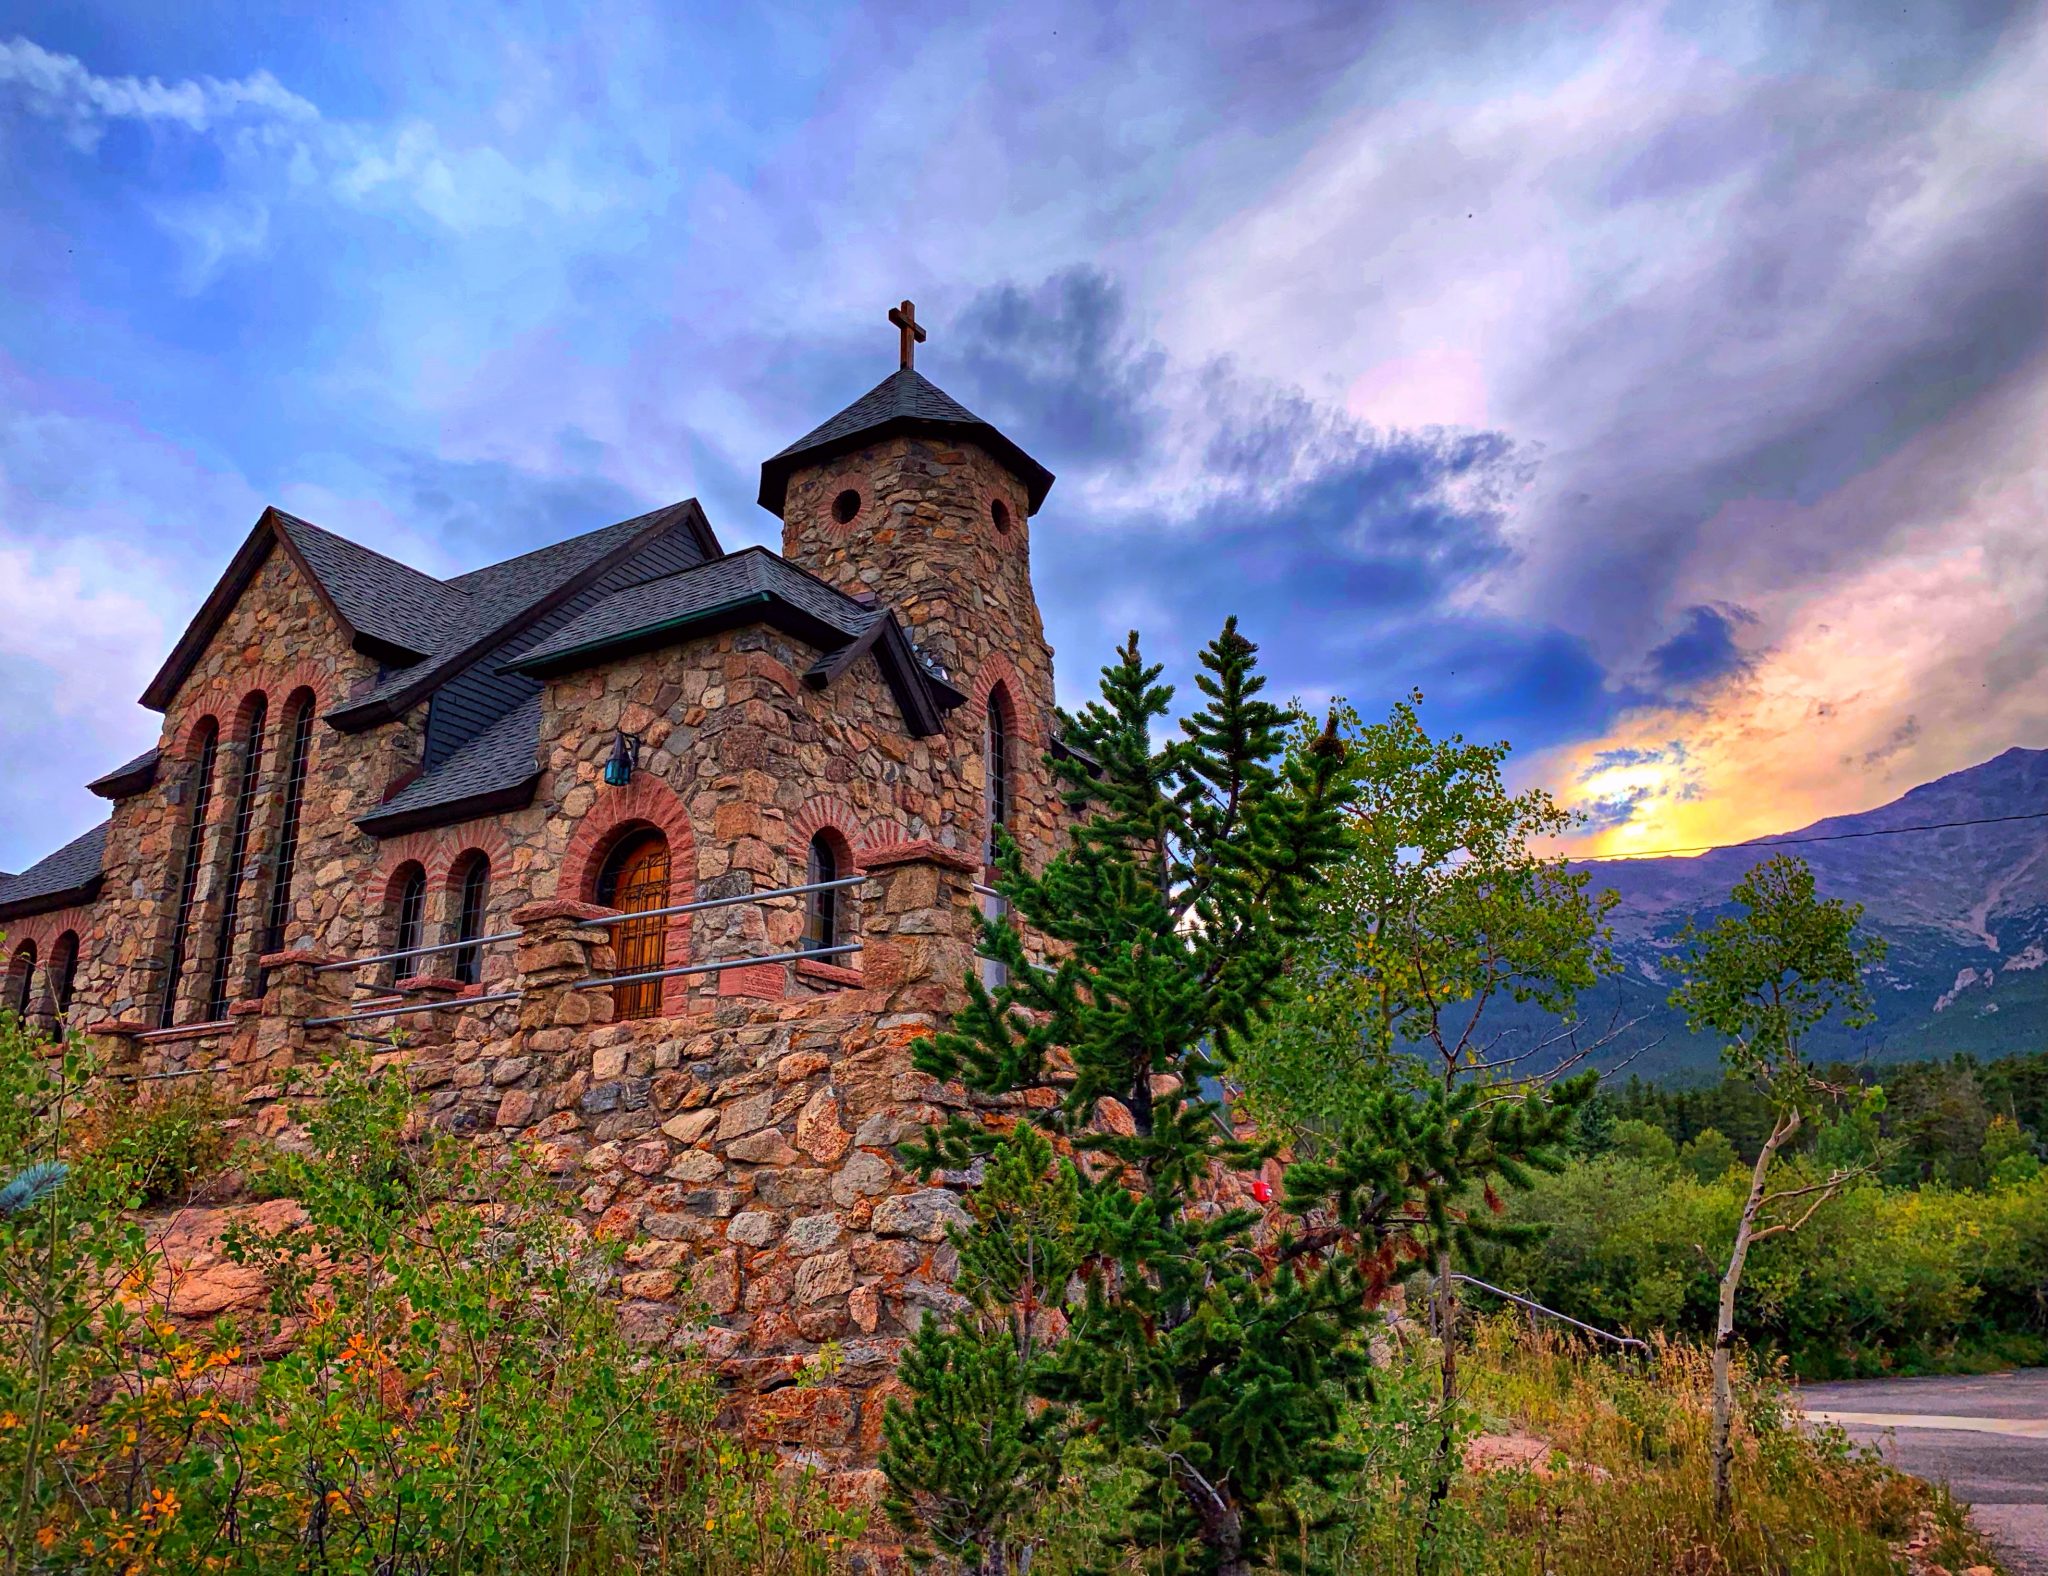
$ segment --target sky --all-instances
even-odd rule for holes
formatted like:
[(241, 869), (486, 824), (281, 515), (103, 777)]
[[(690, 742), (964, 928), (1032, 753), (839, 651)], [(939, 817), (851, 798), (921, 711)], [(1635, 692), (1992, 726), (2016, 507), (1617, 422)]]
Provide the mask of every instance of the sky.
[(1574, 848), (1609, 852), (1735, 840), (1866, 807), (2015, 745), (2048, 745), (2048, 13), (1985, 0), (1526, 6), (1503, 0), (877, 6), (405, 5), (309, 8), (0, 1), (0, 868), (18, 870), (103, 813), (81, 784), (154, 743), (159, 720), (134, 700), (266, 502), (444, 575), (694, 494), (729, 548), (779, 538), (753, 500), (761, 461), (893, 370), (889, 305), (908, 296), (931, 331), (918, 367), (1059, 475), (1034, 528), (1034, 574), (1069, 702), (1132, 626), (1173, 674), (1235, 612), (1283, 693), (1376, 714), (1416, 687), (1432, 728), (1514, 743), (1514, 775), (1585, 814)]

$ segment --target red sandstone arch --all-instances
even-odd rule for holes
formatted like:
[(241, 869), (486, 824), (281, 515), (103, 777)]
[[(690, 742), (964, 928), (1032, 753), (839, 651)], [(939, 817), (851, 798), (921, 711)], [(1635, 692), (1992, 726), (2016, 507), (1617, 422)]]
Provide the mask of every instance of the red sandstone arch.
[(959, 709), (963, 720), (971, 724), (977, 733), (983, 724), (992, 695), (998, 696), (998, 704), (1007, 701), (1007, 717), (1013, 737), (1024, 740), (1042, 740), (1036, 709), (1031, 702), (1023, 676), (1007, 653), (995, 652), (988, 657), (976, 674), (967, 705)]
[[(563, 855), (556, 897), (594, 903), (606, 859), (623, 839), (648, 828), (659, 832), (668, 843), (670, 858), (670, 906), (690, 902), (694, 893), (695, 841), (687, 808), (674, 790), (659, 778), (641, 772), (625, 789), (599, 788), (596, 802), (580, 821)], [(688, 916), (672, 916), (665, 935), (663, 967), (682, 967), (690, 961), (691, 946)], [(677, 976), (663, 981), (662, 1015), (678, 1016), (687, 1010), (688, 978)]]
[(837, 850), (850, 870), (858, 865), (860, 849), (875, 843), (901, 841), (900, 832), (877, 839), (863, 830), (862, 818), (844, 801), (832, 795), (817, 795), (808, 800), (789, 819), (785, 850), (789, 865), (791, 884), (799, 884), (811, 841), (821, 830), (832, 833), (839, 846)]
[(442, 872), (441, 886), (446, 884), (446, 864), (452, 856), (454, 845), (446, 838), (431, 832), (414, 832), (380, 843), (378, 861), (364, 880), (364, 896), (380, 904), (393, 892), (400, 871), (405, 865), (417, 863), (427, 872), (430, 888), (436, 885), (435, 873), (438, 867)]
[(198, 759), (202, 746), (201, 737), (210, 725), (217, 745), (227, 743), (227, 731), (220, 723), (221, 712), (210, 706), (203, 710), (195, 710), (181, 724), (176, 740), (167, 755), (170, 760), (180, 764), (190, 764)]
[(457, 892), (471, 862), (479, 856), (488, 862), (494, 889), (512, 872), (512, 846), (502, 827), (494, 821), (465, 822), (443, 830), (435, 840), (442, 857), (437, 878), (434, 864), (423, 860), (429, 872), (430, 890), (437, 885), (444, 892)]
[(223, 745), (239, 745), (245, 734), (248, 712), (258, 693), (266, 698), (270, 725), (275, 725), (288, 714), (291, 703), (301, 692), (311, 695), (315, 715), (324, 708), (332, 677), (312, 660), (302, 660), (277, 670), (266, 666), (210, 682), (191, 696), (174, 702), (173, 745), (166, 753), (172, 759), (190, 759), (195, 727), (208, 714), (221, 721)]

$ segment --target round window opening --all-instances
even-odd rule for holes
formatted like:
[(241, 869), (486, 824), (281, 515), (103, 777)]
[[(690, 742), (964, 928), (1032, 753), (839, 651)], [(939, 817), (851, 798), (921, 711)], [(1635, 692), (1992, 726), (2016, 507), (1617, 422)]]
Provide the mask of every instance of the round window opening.
[(851, 523), (860, 510), (862, 500), (860, 494), (855, 490), (850, 488), (840, 492), (833, 501), (831, 510), (833, 518), (840, 526)]
[(1007, 533), (1011, 525), (1011, 515), (1006, 503), (999, 499), (991, 503), (991, 515), (995, 529), (1000, 533)]

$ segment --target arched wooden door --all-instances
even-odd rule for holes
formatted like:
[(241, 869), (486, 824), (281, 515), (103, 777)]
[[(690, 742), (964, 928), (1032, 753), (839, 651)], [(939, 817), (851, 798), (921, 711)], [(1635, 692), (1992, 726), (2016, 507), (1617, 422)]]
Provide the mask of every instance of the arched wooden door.
[[(648, 832), (624, 842), (606, 863), (598, 894), (598, 902), (628, 914), (643, 913), (668, 907), (670, 855), (666, 840), (657, 832)], [(626, 975), (665, 967), (665, 939), (669, 921), (665, 916), (625, 921), (612, 927), (617, 972)], [(648, 980), (614, 987), (614, 1017), (619, 1020), (653, 1017), (659, 1013), (664, 981)]]

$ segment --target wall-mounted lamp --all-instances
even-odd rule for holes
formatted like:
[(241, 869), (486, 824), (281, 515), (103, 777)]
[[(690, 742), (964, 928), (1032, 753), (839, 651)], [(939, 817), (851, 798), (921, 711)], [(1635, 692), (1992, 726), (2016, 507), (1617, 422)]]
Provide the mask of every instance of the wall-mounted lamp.
[(614, 743), (603, 770), (603, 780), (608, 786), (623, 787), (629, 784), (638, 762), (639, 737), (621, 732), (616, 732)]

